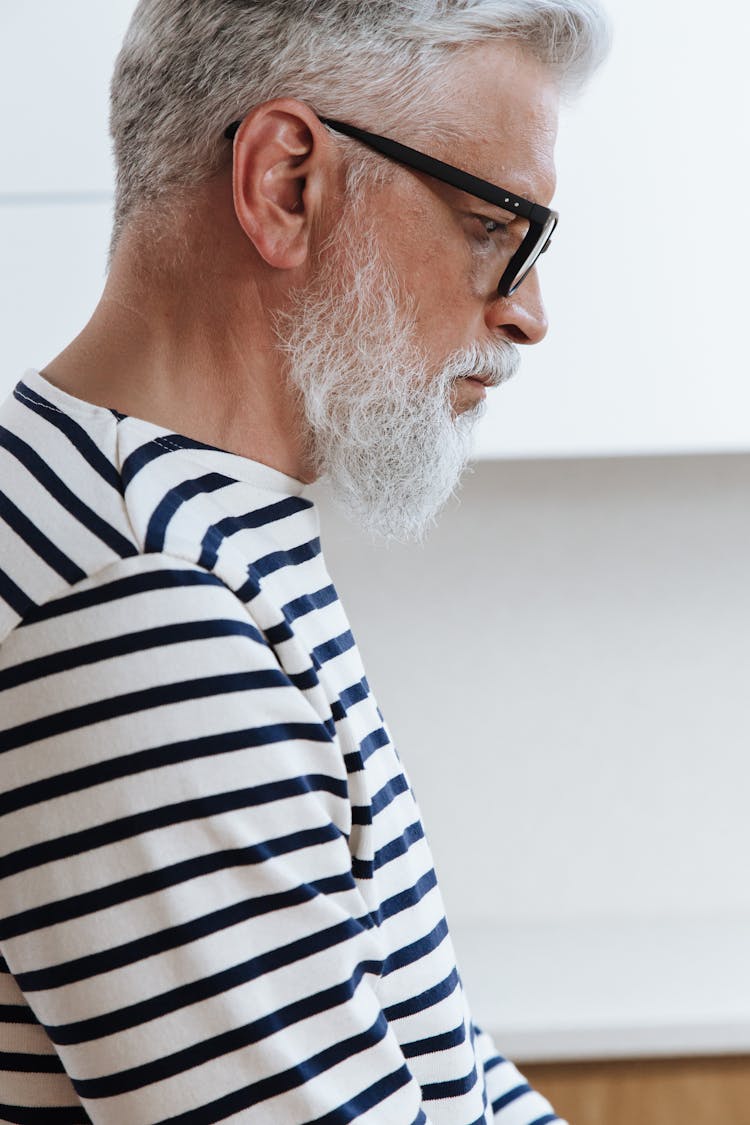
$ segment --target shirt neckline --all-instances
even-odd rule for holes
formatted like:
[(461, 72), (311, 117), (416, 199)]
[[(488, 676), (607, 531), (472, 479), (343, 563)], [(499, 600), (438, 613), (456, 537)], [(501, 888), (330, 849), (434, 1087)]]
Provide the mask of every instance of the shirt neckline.
[(186, 451), (192, 460), (207, 459), (216, 467), (219, 460), (224, 471), (234, 479), (255, 485), (267, 490), (300, 497), (305, 487), (304, 482), (262, 463), (243, 456), (191, 438), (144, 419), (122, 414), (115, 409), (101, 406), (72, 395), (53, 384), (38, 369), (29, 369), (24, 373), (23, 380), (29, 387), (49, 401), (64, 413), (93, 422), (104, 422), (138, 432), (145, 442), (172, 437), (184, 440), (190, 446)]

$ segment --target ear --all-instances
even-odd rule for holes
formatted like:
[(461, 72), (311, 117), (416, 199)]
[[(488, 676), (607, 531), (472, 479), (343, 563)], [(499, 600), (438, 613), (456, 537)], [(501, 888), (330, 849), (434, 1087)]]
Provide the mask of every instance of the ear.
[(242, 122), (234, 141), (233, 193), (235, 213), (241, 226), (264, 260), (276, 269), (292, 269), (302, 264), (308, 256), (313, 234), (320, 220), (326, 185), (329, 181), (331, 144), (325, 128), (309, 107), (296, 99), (275, 99), (254, 108)]

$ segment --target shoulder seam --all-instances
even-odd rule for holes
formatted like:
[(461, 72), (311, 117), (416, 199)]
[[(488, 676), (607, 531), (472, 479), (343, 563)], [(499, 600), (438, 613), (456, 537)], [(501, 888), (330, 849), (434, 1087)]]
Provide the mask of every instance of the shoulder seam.
[(40, 407), (62, 415), (64, 413), (61, 409), (45, 400), (37, 402), (28, 396), (16, 386), (13, 393), (18, 398), (24, 402), (30, 404), (35, 407)]
[(37, 603), (6, 632), (0, 638), (0, 647), (18, 629), (24, 626), (28, 618), (33, 616), (35, 612), (69, 596), (75, 595), (84, 584), (97, 581), (111, 571), (128, 564), (132, 565), (137, 560), (164, 560), (169, 564), (168, 568), (201, 573), (212, 580), (212, 584), (221, 587), (234, 597), (246, 617), (252, 621), (256, 628), (259, 628), (247, 606), (231, 587), (216, 573), (196, 563), (165, 552), (142, 553), (127, 559), (116, 559), (87, 575), (79, 581), (53, 594), (41, 602)]

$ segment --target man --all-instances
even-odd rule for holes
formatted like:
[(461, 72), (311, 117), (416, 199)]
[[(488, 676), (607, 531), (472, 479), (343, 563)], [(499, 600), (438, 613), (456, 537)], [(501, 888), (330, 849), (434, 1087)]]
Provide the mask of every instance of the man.
[(420, 536), (456, 484), (484, 395), (517, 367), (516, 345), (540, 341), (547, 330), (535, 265), (555, 225), (553, 152), (559, 95), (589, 72), (603, 52), (606, 29), (592, 0), (457, 0), (381, 3), (140, 0), (114, 75), (112, 121), (119, 172), (115, 235), (106, 292), (83, 333), (41, 373), (29, 372), (0, 412), (4, 496), (0, 508), (0, 669), (3, 833), (0, 1004), (4, 1035), (0, 1119), (17, 1122), (344, 1122), (542, 1125), (558, 1118), (471, 1022), (418, 809), (371, 692), (320, 550), (316, 512), (302, 486), (325, 474), (355, 520), (386, 537)]

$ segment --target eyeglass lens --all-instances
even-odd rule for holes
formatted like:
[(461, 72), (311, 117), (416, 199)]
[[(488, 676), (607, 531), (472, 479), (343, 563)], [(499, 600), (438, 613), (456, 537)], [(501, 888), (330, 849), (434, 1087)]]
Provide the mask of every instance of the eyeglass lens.
[(538, 259), (548, 249), (557, 221), (555, 217), (551, 215), (541, 230), (537, 239), (531, 248), (528, 255), (522, 263), (515, 277), (512, 281), (509, 292), (511, 294), (517, 289), (534, 267)]

